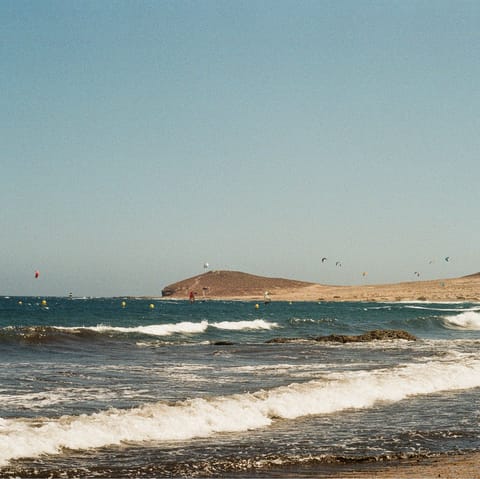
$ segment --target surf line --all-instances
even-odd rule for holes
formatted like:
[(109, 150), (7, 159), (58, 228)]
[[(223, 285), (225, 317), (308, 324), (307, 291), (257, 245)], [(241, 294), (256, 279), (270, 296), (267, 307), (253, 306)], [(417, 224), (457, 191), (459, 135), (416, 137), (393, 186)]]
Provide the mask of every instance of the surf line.
[(158, 325), (153, 325), (130, 327), (124, 327), (104, 325), (71, 327), (62, 327), (58, 326), (52, 327), (59, 330), (70, 331), (88, 330), (100, 333), (106, 332), (129, 333), (137, 333), (155, 336), (164, 336), (177, 333), (184, 334), (204, 333), (209, 327), (226, 330), (269, 330), (273, 328), (279, 327), (278, 323), (271, 323), (261, 319), (257, 319), (250, 321), (226, 321), (214, 323), (209, 323), (206, 319), (198, 323), (186, 322)]
[(436, 393), (441, 391), (465, 389), (480, 387), (480, 359), (459, 355), (446, 359), (371, 371), (354, 371), (342, 374), (336, 373), (327, 374), (322, 379), (303, 383), (296, 383), (268, 390), (209, 398), (193, 398), (175, 403), (157, 402), (126, 410), (111, 409), (90, 415), (65, 416), (55, 419), (34, 419), (0, 419), (0, 466), (6, 465), (10, 460), (23, 457), (36, 457), (42, 454), (58, 454), (64, 449), (87, 449), (119, 444), (123, 441), (158, 441), (187, 440), (197, 437), (205, 437), (218, 433), (239, 432), (269, 426), (274, 420), (293, 419), (306, 415), (329, 414), (348, 409), (361, 409), (373, 407), (379, 402), (396, 402), (412, 396)]

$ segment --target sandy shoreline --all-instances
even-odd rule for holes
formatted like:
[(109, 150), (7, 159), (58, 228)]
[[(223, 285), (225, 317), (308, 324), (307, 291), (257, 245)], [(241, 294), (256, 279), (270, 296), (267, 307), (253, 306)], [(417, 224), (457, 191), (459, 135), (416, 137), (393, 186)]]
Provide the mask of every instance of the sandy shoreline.
[(352, 478), (366, 479), (367, 478), (390, 479), (422, 478), (423, 479), (437, 478), (460, 479), (480, 479), (480, 453), (472, 453), (463, 455), (448, 455), (431, 458), (414, 459), (399, 461), (392, 463), (377, 463), (373, 465), (369, 464), (355, 467), (343, 466), (337, 469), (337, 472), (333, 466), (331, 472), (327, 472), (323, 477)]
[(383, 479), (431, 479), (435, 478), (450, 479), (480, 479), (480, 452), (474, 453), (451, 455), (445, 455), (429, 458), (416, 458), (400, 460), (373, 462), (363, 462), (322, 464), (294, 465), (287, 467), (269, 469), (268, 472), (254, 471), (245, 474), (233, 475), (231, 477), (240, 477), (244, 479), (256, 479), (264, 477), (271, 477), (295, 479), (366, 479), (370, 478)]
[(383, 479), (431, 479), (435, 478), (450, 479), (480, 479), (480, 453), (471, 453), (462, 455), (447, 455), (430, 458), (421, 458), (379, 462), (372, 462), (345, 464), (329, 464), (298, 466), (294, 466), (285, 469), (271, 470), (265, 475), (261, 472), (231, 477), (242, 477), (246, 479), (255, 479), (261, 477), (272, 477), (296, 479), (366, 479), (370, 478)]

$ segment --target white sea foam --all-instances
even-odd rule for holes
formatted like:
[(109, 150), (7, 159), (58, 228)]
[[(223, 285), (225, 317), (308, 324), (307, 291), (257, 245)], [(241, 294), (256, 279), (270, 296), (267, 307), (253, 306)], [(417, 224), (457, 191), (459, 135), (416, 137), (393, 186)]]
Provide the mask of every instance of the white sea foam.
[(257, 319), (250, 321), (240, 321), (232, 322), (228, 321), (218, 322), (212, 323), (210, 326), (220, 329), (227, 330), (269, 330), (278, 327), (278, 323), (271, 323), (266, 321), (262, 319)]
[(323, 373), (328, 366), (332, 366), (324, 363), (316, 363), (312, 364), (308, 364), (304, 365), (300, 364), (277, 364), (258, 365), (231, 367), (230, 371), (236, 375), (239, 374), (243, 374), (247, 373), (256, 376), (264, 376), (265, 378), (280, 377), (287, 375), (291, 378), (295, 379), (307, 377), (311, 378), (313, 374)]
[(467, 308), (446, 308), (428, 307), (412, 305), (408, 306), (406, 306), (406, 308), (413, 309), (418, 309), (436, 311), (452, 311), (456, 312), (463, 311), (480, 311), (480, 309), (477, 305), (477, 307)]
[(450, 329), (465, 330), (480, 330), (480, 312), (470, 311), (472, 310), (468, 310), (454, 316), (444, 316), (443, 320), (445, 327)]
[(69, 328), (63, 327), (57, 327), (57, 329), (68, 330), (89, 330), (99, 332), (136, 333), (138, 333), (155, 336), (165, 336), (177, 333), (186, 334), (203, 333), (208, 327), (208, 321), (202, 321), (199, 323), (185, 322), (166, 324), (131, 327), (120, 327), (105, 325), (100, 325), (89, 327), (73, 327)]
[(121, 398), (132, 398), (144, 395), (147, 391), (143, 390), (124, 388), (112, 390), (107, 388), (54, 388), (56, 389), (36, 392), (30, 392), (11, 394), (4, 390), (0, 390), (0, 401), (3, 407), (9, 407), (22, 408), (32, 410), (42, 409), (56, 404), (83, 401), (94, 401), (116, 399), (121, 394)]
[(67, 401), (67, 395), (57, 391), (47, 391), (11, 394), (7, 394), (0, 390), (0, 401), (4, 407), (22, 407), (30, 409), (36, 409)]
[(185, 322), (165, 324), (161, 324), (131, 327), (127, 327), (104, 325), (77, 327), (56, 327), (56, 329), (67, 330), (89, 330), (102, 333), (106, 332), (127, 333), (138, 333), (155, 336), (166, 336), (177, 333), (184, 334), (196, 334), (205, 332), (209, 326), (219, 329), (228, 330), (269, 330), (278, 327), (278, 323), (272, 323), (261, 319), (250, 321), (229, 321), (217, 322), (209, 324), (206, 319), (198, 323), (190, 322)]
[(463, 300), (455, 301), (442, 301), (436, 300), (438, 301), (422, 300), (401, 300), (399, 301), (385, 301), (382, 303), (388, 304), (399, 305), (403, 306), (407, 308), (412, 307), (415, 305), (426, 305), (424, 306), (433, 305), (446, 305), (444, 306), (453, 305), (462, 305), (466, 303), (478, 303), (478, 301)]
[(327, 414), (351, 408), (370, 408), (380, 401), (396, 402), (414, 395), (421, 395), (445, 391), (480, 387), (480, 359), (468, 355), (456, 354), (440, 360), (404, 365), (391, 369), (354, 371), (327, 375), (318, 380), (249, 393), (205, 399), (201, 398), (191, 399), (172, 404), (158, 402), (127, 410), (112, 409), (91, 415), (65, 416), (55, 419), (0, 419), (0, 465), (6, 465), (11, 458), (34, 457), (44, 454), (59, 454), (63, 448), (86, 449), (118, 444), (124, 441), (164, 441), (187, 440), (196, 437), (204, 437), (217, 433), (244, 431), (268, 426), (276, 419), (290, 419), (313, 414)]

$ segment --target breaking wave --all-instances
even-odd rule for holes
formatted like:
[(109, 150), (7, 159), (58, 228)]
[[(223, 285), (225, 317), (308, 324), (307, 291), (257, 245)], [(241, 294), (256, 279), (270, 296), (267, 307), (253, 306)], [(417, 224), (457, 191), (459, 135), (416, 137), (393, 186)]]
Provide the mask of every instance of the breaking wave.
[(331, 373), (317, 380), (248, 393), (206, 398), (193, 398), (173, 403), (157, 402), (130, 409), (110, 409), (89, 415), (63, 416), (58, 418), (12, 419), (0, 419), (0, 466), (5, 466), (10, 460), (25, 457), (37, 457), (43, 454), (58, 454), (65, 448), (81, 450), (119, 444), (123, 442), (168, 441), (187, 440), (198, 437), (205, 437), (218, 433), (233, 433), (267, 427), (277, 420), (292, 420), (307, 415), (330, 414), (350, 408), (369, 408), (381, 401), (393, 402), (400, 401), (410, 396), (436, 393), (441, 391), (476, 388), (480, 386), (480, 361), (466, 354), (453, 354), (441, 360), (428, 361), (412, 364), (400, 365), (394, 368)]
[(102, 333), (106, 332), (123, 333), (131, 334), (132, 333), (156, 336), (167, 336), (173, 334), (192, 334), (205, 332), (208, 327), (208, 321), (202, 321), (198, 323), (190, 322), (184, 322), (167, 324), (130, 327), (124, 327), (104, 325), (100, 325), (89, 327), (78, 327), (70, 328), (56, 327), (57, 329), (64, 330), (80, 330), (84, 329)]
[(454, 316), (447, 316), (443, 317), (443, 322), (445, 327), (449, 329), (464, 330), (480, 330), (480, 313), (472, 310), (472, 311), (468, 310)]
[(228, 330), (270, 330), (274, 328), (279, 327), (278, 323), (271, 323), (261, 319), (249, 321), (239, 321), (233, 322), (227, 321), (212, 323), (211, 326), (219, 329)]
[(480, 311), (480, 309), (478, 306), (469, 308), (447, 308), (431, 307), (412, 305), (408, 305), (404, 308), (411, 309), (418, 309), (432, 311), (436, 311), (445, 312), (450, 311), (454, 312), (463, 311)]
[(70, 328), (75, 330), (82, 329), (86, 329), (99, 332), (135, 333), (156, 336), (165, 336), (173, 334), (197, 334), (205, 332), (210, 327), (225, 330), (239, 331), (244, 330), (269, 330), (273, 328), (278, 327), (278, 323), (271, 323), (261, 319), (249, 321), (228, 321), (209, 323), (206, 319), (198, 323), (192, 322), (184, 322), (167, 324), (130, 327), (121, 327), (102, 325), (98, 325), (94, 327)]
[(233, 331), (264, 330), (269, 330), (279, 327), (278, 323), (258, 319), (250, 321), (227, 321), (210, 323), (206, 320), (198, 322), (184, 322), (125, 327), (99, 324), (95, 326), (76, 326), (72, 327), (62, 326), (48, 326), (8, 327), (0, 329), (0, 341), (20, 341), (34, 343), (58, 342), (79, 339), (93, 340), (100, 339), (106, 334), (130, 334), (162, 337), (177, 334), (189, 335), (205, 333), (208, 328)]

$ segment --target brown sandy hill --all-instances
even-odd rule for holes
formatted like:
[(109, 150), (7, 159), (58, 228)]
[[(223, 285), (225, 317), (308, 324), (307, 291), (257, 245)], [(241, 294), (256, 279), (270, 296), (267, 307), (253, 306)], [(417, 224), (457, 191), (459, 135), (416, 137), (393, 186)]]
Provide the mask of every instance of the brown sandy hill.
[(414, 300), (437, 301), (480, 301), (480, 272), (458, 278), (371, 285), (347, 286), (326, 285), (279, 278), (268, 278), (235, 271), (212, 271), (169, 285), (163, 289), (162, 296), (180, 299), (187, 299), (190, 291), (195, 292), (198, 298), (223, 299), (263, 300), (264, 292), (268, 291), (272, 300), (293, 301), (410, 301)]
[(458, 279), (480, 279), (480, 272), (479, 272), (472, 274), (464, 276)]
[(267, 291), (272, 295), (281, 290), (295, 291), (310, 286), (315, 283), (278, 278), (270, 278), (234, 271), (212, 271), (177, 282), (167, 286), (162, 291), (162, 297), (188, 298), (190, 292), (192, 291), (199, 297), (205, 296), (209, 298), (263, 298), (265, 292)]

